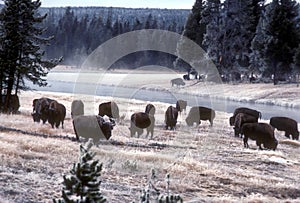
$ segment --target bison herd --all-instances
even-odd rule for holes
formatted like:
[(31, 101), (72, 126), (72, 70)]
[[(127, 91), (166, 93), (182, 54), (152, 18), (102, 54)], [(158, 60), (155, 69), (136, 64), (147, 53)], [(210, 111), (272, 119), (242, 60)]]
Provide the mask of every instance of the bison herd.
[[(248, 108), (242, 107), (235, 109), (233, 115), (229, 119), (230, 126), (233, 126), (235, 137), (243, 137), (244, 147), (249, 148), (248, 139), (255, 140), (260, 150), (264, 148), (274, 150), (277, 148), (278, 143), (274, 133), (275, 128), (280, 131), (285, 131), (285, 137), (297, 140), (299, 139), (298, 125), (296, 121), (287, 117), (274, 117), (270, 118), (270, 123), (264, 123), (258, 122), (262, 115), (261, 112)], [(96, 143), (101, 139), (110, 139), (114, 127), (120, 118), (118, 105), (113, 101), (99, 104), (98, 115), (84, 115), (84, 103), (80, 100), (74, 100), (71, 105), (71, 113), (73, 128), (78, 141), (80, 137), (87, 138), (93, 138)], [(43, 97), (38, 99), (33, 99), (33, 111), (32, 115), (34, 122), (38, 122), (42, 121), (44, 123), (49, 122), (53, 128), (59, 128), (60, 124), (63, 129), (66, 115), (66, 109), (64, 105), (53, 99)], [(152, 104), (147, 104), (144, 112), (136, 112), (131, 115), (130, 120), (130, 125), (129, 129), (131, 137), (140, 137), (145, 128), (147, 132), (146, 138), (151, 134), (150, 140), (152, 139), (154, 132), (156, 107)], [(200, 125), (202, 121), (209, 121), (211, 128), (216, 115), (215, 111), (211, 108), (200, 106), (192, 106), (185, 120), (188, 126)], [(175, 130), (179, 113), (186, 112), (187, 105), (187, 101), (182, 100), (178, 100), (175, 107), (171, 105), (165, 110), (165, 129)]]

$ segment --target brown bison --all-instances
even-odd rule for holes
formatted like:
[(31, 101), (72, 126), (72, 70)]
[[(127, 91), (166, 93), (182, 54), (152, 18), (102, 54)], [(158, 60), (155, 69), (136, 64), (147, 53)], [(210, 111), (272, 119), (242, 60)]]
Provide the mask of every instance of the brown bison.
[(49, 107), (51, 102), (56, 100), (54, 100), (49, 98), (41, 97), (43, 98), (35, 99), (33, 101), (33, 111), (32, 115), (34, 122), (40, 122), (41, 119), (44, 125), (48, 120), (49, 116)]
[(150, 115), (154, 115), (156, 111), (156, 109), (154, 105), (152, 104), (147, 104), (145, 109), (145, 113), (148, 113)]
[(248, 114), (242, 113), (238, 113), (235, 118), (234, 125), (234, 132), (236, 137), (240, 137), (239, 136), (241, 133), (241, 128), (243, 124), (248, 123), (256, 123), (258, 122), (258, 118)]
[(171, 82), (172, 86), (176, 85), (177, 86), (184, 86), (185, 85), (185, 81), (184, 83), (183, 79), (179, 78), (174, 78), (176, 79), (172, 79)]
[(182, 100), (177, 100), (176, 104), (176, 108), (180, 113), (184, 111), (186, 112), (187, 102), (188, 101)]
[(194, 123), (198, 124), (197, 125), (201, 124), (201, 120), (207, 120), (209, 121), (211, 126), (213, 126), (213, 121), (215, 117), (215, 112), (213, 109), (205, 107), (200, 106), (196, 106), (191, 108), (189, 113), (186, 119), (186, 122), (188, 126), (193, 126)]
[(261, 112), (260, 112), (256, 110), (244, 107), (239, 107), (241, 108), (236, 108), (232, 117), (229, 118), (230, 127), (231, 126), (233, 126), (235, 121), (235, 118), (238, 113), (242, 113), (254, 116), (255, 117), (261, 119)]
[(81, 137), (88, 139), (88, 138), (92, 138), (95, 143), (99, 142), (100, 139), (104, 139), (108, 140), (112, 136), (112, 132), (114, 125), (115, 127), (115, 122), (111, 119), (106, 116), (107, 117), (97, 116), (88, 116), (80, 115), (73, 118), (73, 126), (74, 130), (77, 140)]
[(260, 148), (258, 149), (262, 149), (261, 144), (263, 144), (264, 148), (275, 150), (277, 148), (278, 142), (275, 137), (274, 134), (274, 128), (270, 125), (266, 123), (244, 123), (242, 127), (241, 132), (244, 136), (244, 140), (243, 138), (244, 143), (244, 147), (248, 148), (249, 147), (248, 142), (248, 138), (253, 139), (251, 140), (256, 140), (256, 145)]
[(52, 101), (49, 106), (49, 114), (48, 121), (51, 125), (53, 129), (55, 125), (56, 128), (60, 127), (59, 126), (61, 122), (62, 128), (64, 128), (64, 121), (66, 114), (66, 109), (64, 105), (56, 101)]
[(71, 117), (74, 118), (75, 116), (84, 115), (84, 102), (83, 104), (82, 100), (73, 100), (71, 106)]
[(178, 111), (175, 107), (171, 106), (169, 106), (166, 111), (165, 114), (165, 118), (166, 130), (168, 130), (169, 126), (171, 130), (175, 130), (177, 122), (178, 115)]
[[(147, 137), (149, 133), (151, 130), (152, 136), (153, 134), (153, 129), (151, 129), (151, 120), (149, 114), (142, 112), (136, 112), (138, 113), (133, 113), (131, 116), (131, 124), (129, 129), (131, 134), (131, 137), (135, 136), (136, 132), (138, 134), (138, 138), (143, 132), (143, 129), (147, 128)], [(154, 128), (154, 125), (153, 126)]]
[(297, 140), (299, 139), (298, 123), (294, 120), (290, 118), (286, 117), (272, 117), (270, 120), (270, 125), (271, 125), (275, 128), (280, 131), (285, 131), (285, 136), (288, 138), (290, 138), (290, 134), (292, 137), (292, 139)]
[(101, 103), (99, 106), (99, 111), (98, 115), (101, 116), (107, 115), (108, 117), (117, 119), (118, 121), (120, 117), (119, 114), (119, 110), (118, 105), (114, 102), (112, 101), (110, 102)]

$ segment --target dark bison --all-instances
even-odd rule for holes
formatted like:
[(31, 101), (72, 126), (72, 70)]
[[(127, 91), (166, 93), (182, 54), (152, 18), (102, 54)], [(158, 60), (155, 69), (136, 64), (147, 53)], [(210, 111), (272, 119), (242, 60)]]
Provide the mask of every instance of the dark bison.
[[(10, 95), (10, 103), (8, 104), (8, 108), (6, 112), (8, 113), (12, 113), (14, 114), (18, 113), (18, 112), (20, 105), (19, 97), (18, 96), (14, 94), (15, 95)], [(5, 104), (7, 97), (7, 95), (2, 95), (2, 106), (0, 109), (2, 112), (3, 110), (2, 108)]]
[[(148, 114), (144, 112), (136, 112), (138, 113), (133, 113), (131, 116), (131, 124), (129, 129), (131, 134), (131, 137), (135, 136), (136, 132), (138, 134), (138, 138), (143, 132), (143, 129), (147, 128), (147, 137), (148, 135), (151, 130), (152, 136), (153, 134), (153, 129), (149, 129), (151, 128), (151, 120), (149, 114)], [(153, 126), (154, 128), (154, 125)]]
[(112, 136), (112, 132), (114, 125), (115, 127), (115, 123), (113, 120), (106, 116), (105, 117), (99, 116), (93, 116), (95, 115), (89, 116), (80, 115), (73, 118), (73, 128), (77, 139), (78, 141), (80, 137), (86, 138), (88, 141), (88, 138), (93, 138), (94, 143), (98, 143), (100, 139), (104, 139), (108, 140)]
[(190, 78), (189, 74), (185, 74), (184, 76), (183, 74), (183, 79), (186, 80), (190, 80)]
[(64, 105), (56, 101), (52, 101), (49, 106), (49, 114), (48, 121), (54, 129), (54, 125), (57, 129), (61, 123), (62, 128), (64, 128), (64, 121), (66, 114), (66, 109)]
[(99, 106), (99, 111), (98, 115), (102, 116), (106, 115), (111, 118), (115, 118), (115, 119), (119, 120), (120, 116), (119, 115), (119, 110), (118, 105), (114, 102), (113, 101), (109, 102), (101, 103)]
[(152, 104), (147, 104), (145, 109), (145, 113), (148, 113), (150, 115), (154, 115), (156, 111), (156, 109), (154, 105)]
[(179, 78), (174, 78), (176, 79), (172, 79), (171, 82), (172, 86), (176, 85), (177, 86), (184, 86), (185, 85), (185, 81), (184, 83), (183, 79)]
[(234, 125), (234, 129), (235, 135), (237, 138), (241, 133), (241, 128), (243, 124), (248, 123), (256, 123), (258, 122), (258, 118), (248, 114), (242, 113), (238, 113), (235, 117)]
[(244, 107), (238, 107), (240, 108), (236, 108), (232, 117), (229, 118), (230, 127), (231, 126), (233, 126), (235, 121), (235, 117), (238, 113), (242, 113), (254, 116), (255, 117), (261, 119), (261, 112), (260, 112), (256, 110)]
[(32, 115), (34, 122), (40, 122), (41, 119), (44, 125), (48, 120), (49, 116), (49, 107), (51, 102), (56, 100), (54, 100), (49, 98), (41, 97), (43, 98), (35, 99), (33, 101), (33, 111)]
[(290, 138), (290, 134), (292, 137), (292, 139), (297, 140), (299, 139), (298, 123), (294, 120), (290, 118), (286, 117), (272, 117), (270, 120), (270, 125), (271, 125), (275, 128), (280, 131), (285, 131), (285, 136), (288, 138)]
[(177, 100), (176, 104), (176, 108), (180, 113), (183, 112), (183, 109), (186, 113), (187, 101), (183, 100)]
[(258, 149), (262, 149), (261, 144), (263, 144), (264, 148), (275, 150), (277, 148), (278, 142), (275, 137), (274, 134), (274, 128), (270, 125), (266, 123), (244, 123), (242, 127), (241, 132), (244, 136), (244, 140), (243, 138), (244, 143), (244, 147), (248, 148), (249, 147), (248, 142), (248, 138), (253, 139), (251, 140), (256, 140), (256, 145), (260, 148)]
[(171, 130), (174, 130), (176, 127), (178, 115), (178, 111), (175, 107), (171, 106), (169, 106), (166, 111), (165, 114), (165, 118), (166, 130), (168, 130), (169, 126)]
[(74, 118), (75, 116), (84, 115), (84, 102), (83, 104), (82, 100), (73, 100), (71, 106), (71, 117)]
[(186, 122), (188, 126), (193, 126), (194, 123), (198, 124), (197, 125), (201, 124), (201, 120), (207, 120), (209, 121), (211, 126), (213, 126), (213, 121), (215, 117), (215, 112), (213, 109), (205, 107), (200, 106), (196, 106), (191, 108), (189, 113), (186, 119)]

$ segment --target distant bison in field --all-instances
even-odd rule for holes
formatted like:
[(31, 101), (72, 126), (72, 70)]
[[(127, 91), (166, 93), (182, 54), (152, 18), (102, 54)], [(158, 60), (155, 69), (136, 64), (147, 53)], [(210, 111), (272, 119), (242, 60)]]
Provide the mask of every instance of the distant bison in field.
[(215, 112), (213, 109), (205, 107), (200, 106), (196, 106), (191, 108), (189, 113), (186, 119), (186, 122), (188, 126), (193, 126), (194, 123), (198, 124), (197, 125), (201, 124), (201, 120), (207, 120), (209, 121), (211, 126), (213, 126), (213, 121), (215, 117)]
[(120, 116), (119, 115), (119, 110), (118, 105), (114, 102), (113, 101), (109, 102), (101, 103), (99, 106), (99, 111), (98, 115), (102, 116), (106, 115), (111, 118), (115, 118), (115, 119), (119, 120)]
[(176, 79), (172, 79), (171, 82), (172, 86), (176, 85), (177, 86), (184, 86), (185, 85), (185, 81), (184, 83), (183, 79), (179, 78), (174, 78)]
[(258, 149), (262, 149), (261, 144), (263, 144), (264, 148), (275, 150), (277, 148), (278, 142), (275, 137), (274, 134), (274, 128), (270, 125), (266, 123), (245, 123), (242, 127), (241, 132), (244, 136), (243, 142), (244, 140), (244, 147), (248, 148), (249, 147), (248, 142), (248, 138), (253, 139), (251, 140), (256, 140), (256, 145), (260, 148)]
[(169, 106), (166, 111), (165, 114), (165, 118), (166, 130), (168, 130), (169, 126), (171, 130), (175, 130), (177, 122), (178, 115), (178, 111), (175, 107), (171, 106)]
[(81, 137), (88, 139), (88, 138), (92, 138), (95, 143), (99, 142), (99, 140), (104, 139), (108, 140), (112, 136), (112, 132), (114, 125), (115, 127), (115, 123), (113, 120), (106, 116), (105, 117), (99, 116), (88, 116), (80, 115), (73, 118), (73, 127), (76, 137), (77, 141)]
[(143, 129), (147, 128), (147, 137), (150, 131), (151, 132), (153, 136), (153, 129), (151, 129), (153, 125), (151, 127), (151, 120), (149, 114), (148, 114), (144, 112), (136, 112), (138, 113), (133, 113), (131, 116), (131, 124), (129, 129), (130, 131), (131, 137), (135, 136), (136, 132), (138, 134), (138, 138), (143, 132)]
[(73, 100), (71, 106), (71, 117), (74, 118), (75, 116), (84, 115), (84, 102), (83, 104), (82, 100)]
[(232, 117), (229, 118), (230, 127), (231, 126), (233, 126), (235, 121), (235, 118), (238, 113), (242, 113), (254, 116), (255, 117), (261, 119), (261, 112), (260, 112), (256, 110), (244, 107), (238, 107), (240, 108), (236, 108)]
[(43, 97), (42, 98), (36, 99), (33, 100), (33, 105), (32, 103), (33, 108), (33, 112), (32, 115), (34, 122), (40, 122), (41, 119), (44, 125), (48, 120), (49, 116), (49, 107), (51, 102), (56, 100), (54, 100), (49, 98)]
[(285, 131), (285, 136), (289, 139), (291, 134), (293, 140), (298, 140), (299, 138), (298, 123), (294, 120), (290, 118), (286, 117), (272, 117), (270, 120), (270, 125), (271, 125), (275, 128), (280, 131)]
[(64, 128), (64, 121), (66, 114), (66, 109), (64, 105), (56, 101), (52, 101), (49, 106), (49, 114), (48, 121), (54, 129), (54, 125), (57, 129), (61, 123), (62, 128)]
[(238, 113), (235, 118), (234, 124), (234, 128), (235, 136), (238, 137), (241, 132), (241, 128), (243, 124), (248, 123), (256, 123), (258, 122), (258, 118), (248, 114), (242, 113)]
[(186, 112), (187, 102), (188, 101), (182, 100), (177, 100), (176, 104), (176, 108), (180, 113), (184, 111)]

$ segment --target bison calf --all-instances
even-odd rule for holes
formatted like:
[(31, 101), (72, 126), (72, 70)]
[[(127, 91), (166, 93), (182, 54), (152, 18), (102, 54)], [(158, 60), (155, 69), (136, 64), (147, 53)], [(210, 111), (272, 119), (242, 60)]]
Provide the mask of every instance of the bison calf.
[(165, 118), (166, 130), (168, 130), (169, 126), (171, 130), (174, 130), (176, 126), (177, 122), (178, 115), (178, 111), (175, 107), (171, 106), (169, 106), (166, 111), (165, 114)]
[(274, 128), (270, 125), (266, 123), (245, 123), (242, 127), (241, 131), (244, 136), (244, 140), (243, 138), (244, 143), (244, 147), (248, 148), (249, 147), (248, 142), (248, 138), (253, 139), (251, 140), (256, 140), (256, 145), (260, 148), (258, 149), (262, 149), (261, 144), (263, 144), (264, 148), (275, 150), (277, 148), (278, 142), (275, 137), (274, 134)]
[(294, 120), (290, 118), (286, 117), (272, 117), (270, 120), (270, 125), (271, 125), (275, 128), (280, 131), (285, 131), (285, 136), (288, 138), (290, 138), (290, 135), (292, 135), (292, 139), (297, 140), (299, 139), (298, 123)]
[(201, 120), (207, 120), (209, 121), (211, 126), (213, 126), (213, 121), (215, 117), (215, 112), (213, 109), (205, 107), (200, 106), (196, 106), (191, 108), (189, 113), (186, 119), (186, 122), (188, 126), (193, 126), (194, 123), (198, 124), (197, 125), (201, 124)]

